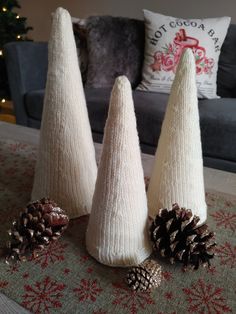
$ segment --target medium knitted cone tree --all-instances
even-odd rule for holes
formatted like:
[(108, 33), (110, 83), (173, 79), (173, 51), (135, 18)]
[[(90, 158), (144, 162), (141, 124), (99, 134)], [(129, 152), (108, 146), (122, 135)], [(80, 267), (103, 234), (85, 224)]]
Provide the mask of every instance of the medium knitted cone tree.
[(196, 81), (195, 64), (193, 55), (191, 49), (186, 49), (182, 56), (178, 66), (174, 82), (173, 83), (161, 132), (155, 157), (154, 165), (147, 194), (148, 200), (149, 213), (153, 218), (157, 215), (160, 208), (171, 208), (173, 203), (178, 203), (179, 206), (191, 209), (194, 214), (200, 217), (200, 222), (204, 222), (207, 218), (203, 174), (203, 165), (201, 139), (200, 134), (199, 117), (197, 93)]
[(40, 141), (32, 197), (33, 200), (45, 197), (49, 197), (57, 202), (59, 206), (66, 210), (70, 218), (81, 216), (90, 212), (92, 203), (92, 198), (94, 191), (97, 172), (97, 167), (95, 157), (95, 153), (89, 121), (84, 93), (78, 61), (75, 43), (72, 28), (71, 18), (68, 12), (62, 8), (58, 8), (53, 17), (51, 35), (49, 43), (49, 59), (47, 80), (42, 121), (40, 136)]
[(130, 83), (125, 76), (117, 78), (112, 91), (108, 116), (105, 129), (102, 154), (99, 166), (91, 214), (89, 220), (86, 236), (86, 244), (89, 253), (101, 263), (112, 266), (127, 266), (139, 264), (151, 254), (151, 249), (147, 229), (147, 222), (148, 216), (147, 203), (138, 137), (136, 126), (136, 121)]

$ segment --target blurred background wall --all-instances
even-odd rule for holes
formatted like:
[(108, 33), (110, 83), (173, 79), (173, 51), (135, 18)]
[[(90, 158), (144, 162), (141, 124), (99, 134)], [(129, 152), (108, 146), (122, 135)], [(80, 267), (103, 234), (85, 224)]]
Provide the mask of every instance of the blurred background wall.
[(117, 0), (49, 0), (42, 0), (38, 1), (34, 0), (21, 0), (20, 3), (22, 7), (19, 13), (28, 18), (28, 25), (32, 25), (34, 29), (29, 35), (36, 41), (48, 41), (51, 22), (51, 13), (59, 6), (66, 8), (72, 16), (84, 18), (90, 15), (101, 15), (105, 14), (119, 16), (135, 17), (141, 19), (142, 17), (142, 9), (145, 8), (163, 14), (186, 18), (198, 18), (224, 16), (226, 15), (232, 17), (232, 22), (236, 24), (236, 1), (234, 0), (219, 1), (215, 0), (200, 0), (196, 1), (190, 0), (180, 0), (176, 1), (170, 0)]

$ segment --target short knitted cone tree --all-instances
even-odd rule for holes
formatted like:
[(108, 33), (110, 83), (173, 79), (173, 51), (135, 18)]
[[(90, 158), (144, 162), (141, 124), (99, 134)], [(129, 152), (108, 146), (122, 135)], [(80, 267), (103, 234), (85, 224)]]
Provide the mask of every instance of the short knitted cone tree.
[(92, 198), (94, 191), (97, 172), (97, 167), (95, 157), (95, 153), (84, 93), (78, 61), (75, 43), (72, 28), (71, 18), (68, 12), (62, 8), (58, 8), (53, 17), (51, 35), (49, 43), (49, 59), (47, 80), (40, 137), (40, 141), (33, 188), (32, 195), (33, 200), (39, 199), (43, 197), (49, 197), (55, 200), (59, 206), (66, 210), (70, 218), (81, 216), (90, 212), (92, 203)]
[(191, 49), (186, 49), (182, 56), (178, 66), (174, 82), (173, 83), (161, 132), (155, 157), (154, 165), (147, 194), (149, 211), (150, 216), (154, 217), (158, 214), (158, 210), (162, 208), (171, 208), (173, 203), (177, 203), (181, 206), (192, 210), (193, 214), (200, 216), (200, 222), (205, 222), (207, 215), (207, 209), (205, 199), (203, 172), (203, 165), (201, 139), (200, 134), (199, 117), (197, 93), (196, 81), (195, 62)]
[(86, 245), (89, 253), (101, 263), (112, 266), (127, 266), (139, 264), (151, 254), (151, 249), (147, 229), (148, 212), (143, 173), (138, 136), (136, 126), (136, 121), (130, 83), (126, 77), (122, 76), (117, 78), (112, 91), (108, 116), (105, 129), (102, 154), (99, 166), (91, 214), (89, 220), (86, 236)]

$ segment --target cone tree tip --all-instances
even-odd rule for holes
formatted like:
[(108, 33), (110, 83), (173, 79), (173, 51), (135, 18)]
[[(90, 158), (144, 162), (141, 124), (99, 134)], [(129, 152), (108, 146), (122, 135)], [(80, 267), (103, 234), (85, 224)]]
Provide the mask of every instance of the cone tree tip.
[(179, 64), (179, 68), (182, 68), (184, 66), (188, 67), (189, 70), (189, 66), (193, 66), (194, 69), (195, 67), (195, 61), (193, 53), (191, 49), (190, 48), (186, 48), (183, 52), (181, 56)]
[(130, 83), (128, 78), (127, 77), (123, 75), (124, 76), (121, 76), (117, 77), (115, 81), (114, 88), (128, 88), (130, 87)]
[(58, 7), (55, 11), (54, 16), (58, 16), (56, 17), (60, 16), (64, 16), (62, 15), (66, 16), (70, 16), (69, 12), (65, 9), (61, 7)]

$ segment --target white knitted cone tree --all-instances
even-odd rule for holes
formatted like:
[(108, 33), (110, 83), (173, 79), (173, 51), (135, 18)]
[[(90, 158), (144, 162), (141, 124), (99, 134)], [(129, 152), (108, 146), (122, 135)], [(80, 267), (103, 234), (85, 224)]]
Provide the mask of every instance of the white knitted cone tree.
[(34, 183), (32, 194), (32, 199), (39, 199), (45, 196), (52, 198), (61, 207), (66, 210), (71, 219), (91, 212), (92, 198), (94, 191), (97, 172), (97, 168), (94, 149), (88, 115), (75, 44), (72, 28), (71, 18), (68, 12), (62, 8), (58, 8), (53, 17), (51, 35), (49, 43), (49, 52), (48, 71), (40, 136), (40, 141), (37, 160)]
[(148, 214), (143, 171), (140, 152), (132, 94), (130, 83), (126, 77), (122, 76), (117, 78), (113, 88), (111, 97), (108, 117), (105, 129), (102, 154), (99, 166), (91, 214), (86, 235), (86, 244), (89, 253), (101, 263), (112, 266), (127, 266), (139, 264), (151, 254), (151, 250), (147, 230), (147, 224)]
[(160, 208), (171, 208), (173, 203), (178, 203), (181, 207), (185, 207), (191, 209), (195, 215), (200, 216), (200, 222), (205, 222), (207, 215), (207, 209), (205, 199), (205, 195), (203, 173), (203, 165), (201, 139), (200, 134), (199, 117), (197, 93), (196, 81), (195, 62), (191, 49), (186, 49), (180, 60), (172, 87), (161, 132), (155, 157), (154, 165), (147, 194), (148, 198), (149, 216), (154, 217), (157, 215)]

